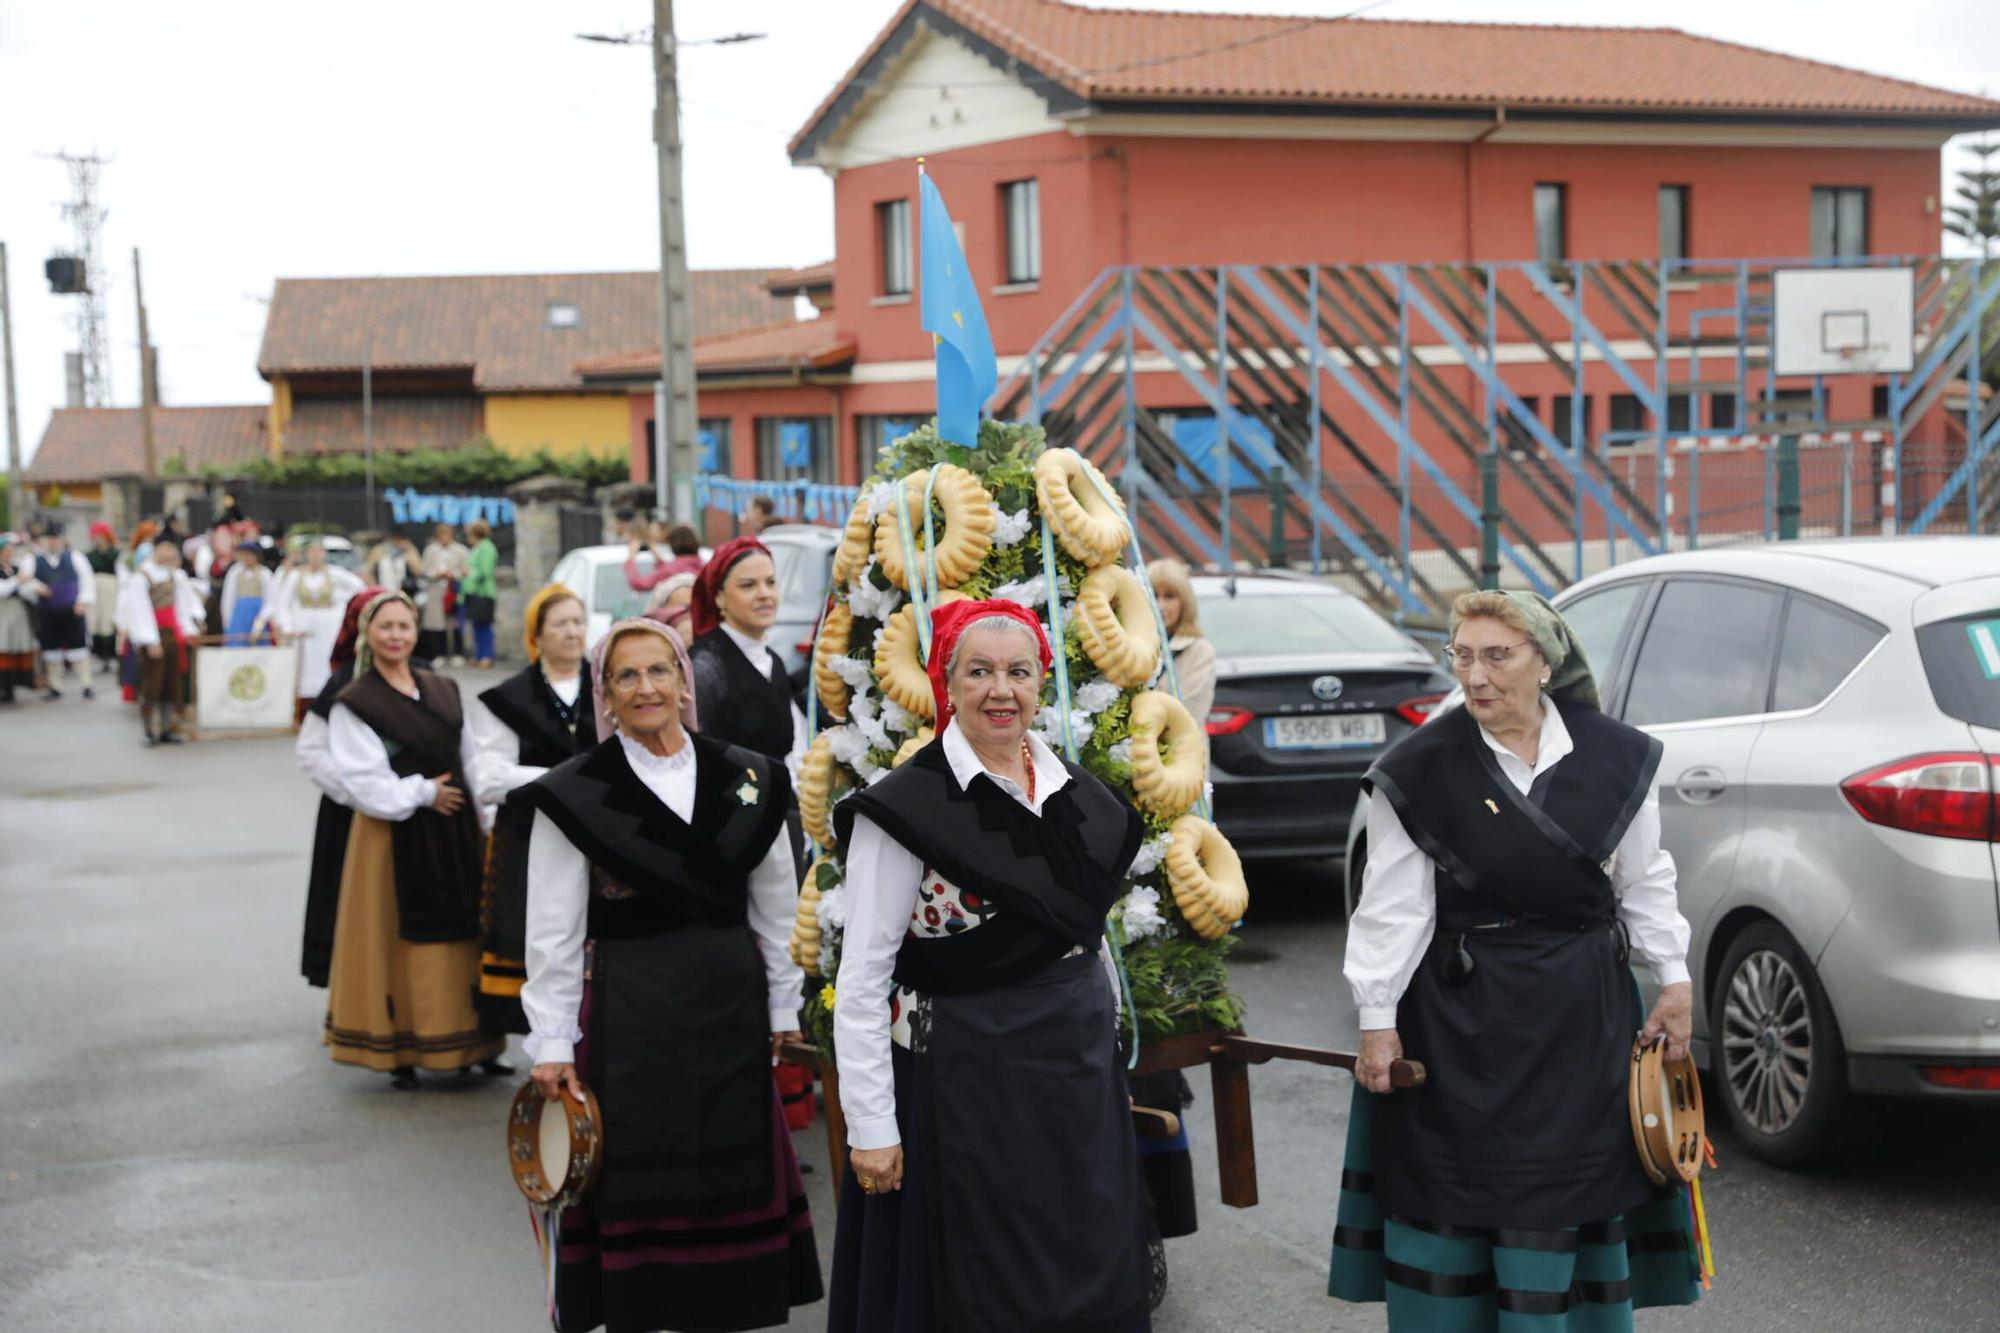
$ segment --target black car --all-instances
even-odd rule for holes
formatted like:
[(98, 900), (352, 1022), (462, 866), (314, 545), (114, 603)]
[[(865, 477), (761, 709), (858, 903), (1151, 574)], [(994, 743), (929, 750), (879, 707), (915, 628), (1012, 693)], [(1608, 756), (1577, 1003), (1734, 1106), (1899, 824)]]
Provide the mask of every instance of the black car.
[(1244, 858), (1326, 857), (1343, 854), (1361, 776), (1383, 750), (1419, 723), (1452, 686), (1437, 657), (1354, 596), (1318, 580), (1279, 574), (1197, 577), (1193, 580), (1202, 628), (1218, 658), (1215, 700), (1207, 719), (1216, 822)]

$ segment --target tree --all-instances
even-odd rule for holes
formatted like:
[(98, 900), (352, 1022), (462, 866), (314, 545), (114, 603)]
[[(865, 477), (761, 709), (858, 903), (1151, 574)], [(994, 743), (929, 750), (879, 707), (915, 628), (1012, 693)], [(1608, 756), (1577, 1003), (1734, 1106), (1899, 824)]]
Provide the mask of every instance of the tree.
[(1959, 171), (1955, 194), (1958, 201), (1945, 208), (1945, 230), (1978, 246), (1982, 260), (1992, 258), (1993, 243), (2000, 238), (2000, 166), (1996, 166), (1994, 155), (2000, 152), (2000, 143), (1984, 137), (1967, 148), (1977, 160), (1977, 166)]

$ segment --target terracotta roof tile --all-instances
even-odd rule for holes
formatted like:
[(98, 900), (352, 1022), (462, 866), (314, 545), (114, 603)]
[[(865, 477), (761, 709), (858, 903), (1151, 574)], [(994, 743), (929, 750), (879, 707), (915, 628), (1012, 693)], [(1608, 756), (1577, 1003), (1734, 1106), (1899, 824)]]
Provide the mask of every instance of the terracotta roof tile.
[[(788, 322), (697, 340), (694, 351), (697, 374), (726, 374), (821, 369), (853, 360), (857, 348), (854, 337), (841, 333), (831, 319)], [(660, 370), (658, 344), (642, 349), (581, 362), (576, 369), (585, 378), (594, 380), (655, 377)]]
[[(474, 386), (484, 392), (575, 387), (577, 361), (658, 340), (658, 275), (652, 272), (581, 274), (440, 276), (279, 280), (275, 288), (258, 365), (263, 375), (359, 370), (369, 359), (377, 369), (472, 369)], [(774, 269), (694, 270), (690, 298), (697, 337), (761, 325), (791, 315), (792, 301), (766, 289)], [(549, 327), (551, 306), (574, 306), (578, 320), (573, 327)]]
[[(402, 452), (420, 448), (449, 449), (462, 446), (479, 434), (479, 402), (470, 396), (406, 397), (376, 397), (373, 401), (369, 432), (376, 450)], [(289, 454), (360, 453), (365, 443), (361, 401), (353, 397), (327, 399), (298, 398), (284, 432), (284, 449)]]
[(767, 281), (766, 288), (774, 294), (792, 295), (816, 288), (831, 288), (834, 282), (835, 272), (835, 261), (830, 259), (815, 265), (774, 272)]
[(1084, 8), (1057, 0), (908, 0), (791, 142), (794, 154), (914, 9), (930, 10), (1026, 62), (1068, 94), (1091, 101), (1182, 101), (1292, 105), (1413, 105), (1702, 112), (1768, 115), (1912, 116), (2000, 125), (2000, 102), (1671, 29), (1485, 24)]
[[(142, 419), (139, 408), (60, 408), (56, 409), (23, 476), (28, 482), (41, 485), (98, 481), (107, 476), (140, 473), (143, 463)], [(250, 461), (264, 452), (266, 408), (261, 405), (155, 407), (154, 412), (155, 461), (159, 466), (177, 458), (190, 470)]]

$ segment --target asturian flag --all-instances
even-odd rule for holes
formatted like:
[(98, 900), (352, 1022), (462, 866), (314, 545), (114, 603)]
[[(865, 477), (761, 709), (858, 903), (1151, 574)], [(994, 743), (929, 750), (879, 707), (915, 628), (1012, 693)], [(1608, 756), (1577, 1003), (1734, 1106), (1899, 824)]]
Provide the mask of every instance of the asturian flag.
[(981, 409), (997, 385), (997, 367), (994, 347), (973, 280), (942, 197), (930, 177), (920, 171), (921, 208), (920, 305), (922, 327), (935, 337), (938, 431), (946, 441), (976, 447)]

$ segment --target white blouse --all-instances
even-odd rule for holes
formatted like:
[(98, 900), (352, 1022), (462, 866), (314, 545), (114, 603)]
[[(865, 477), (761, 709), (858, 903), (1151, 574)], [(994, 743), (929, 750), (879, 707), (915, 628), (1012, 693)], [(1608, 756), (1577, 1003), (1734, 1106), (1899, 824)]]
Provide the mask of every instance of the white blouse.
[[(526, 980), (520, 996), (531, 1030), (523, 1046), (536, 1064), (574, 1062), (574, 1045), (582, 1036), (579, 1020), (583, 989), (583, 959), (590, 888), (590, 863), (552, 820), (537, 811), (529, 845), (526, 939)], [(803, 972), (789, 957), (790, 934), (799, 893), (789, 838), (781, 831), (749, 879), (748, 919), (766, 970), (771, 1032), (791, 1031), (798, 1028)], [(675, 753), (661, 757), (620, 735), (620, 745), (635, 774), (664, 805), (683, 821), (691, 820), (696, 800), (696, 765), (693, 744), (685, 740)]]
[[(782, 674), (782, 664), (762, 639), (753, 638), (723, 621), (720, 627), (736, 645), (749, 662), (762, 668), (768, 679), (778, 679)], [(793, 743), (784, 760), (790, 776), (796, 782), (800, 764), (807, 746), (807, 723), (803, 713), (795, 702), (790, 705), (793, 728)]]
[(339, 804), (352, 805), (340, 778), (338, 766), (332, 754), (329, 723), (314, 712), (308, 711), (300, 727), (295, 744), (295, 758), (299, 766), (322, 792)]
[[(927, 869), (921, 860), (862, 814), (855, 818), (848, 845), (845, 881), (849, 905), (842, 943), (834, 1022), (841, 1099), (850, 1146), (866, 1149), (888, 1148), (901, 1143), (895, 1113), (890, 1001), (895, 960), (906, 934), (926, 932), (917, 910)], [(1046, 801), (1069, 782), (1069, 774), (1052, 750), (1033, 732), (1028, 737), (1034, 765), (1036, 794), (1032, 801), (1013, 779), (986, 769), (954, 721), (944, 729), (944, 755), (961, 790), (983, 772), (1005, 793), (1039, 817)], [(1100, 954), (1114, 997), (1119, 991), (1114, 962), (1100, 943)]]
[[(334, 772), (353, 809), (371, 817), (392, 822), (404, 820), (436, 801), (436, 786), (431, 775), (398, 776), (391, 767), (387, 748), (377, 732), (343, 703), (334, 704), (329, 721), (329, 742)], [(478, 759), (469, 729), (461, 729), (459, 769), (453, 774), (453, 784), (470, 793)], [(407, 697), (418, 698), (413, 691)]]
[[(1387, 797), (1379, 789), (1370, 794), (1367, 812), (1368, 853), (1359, 903), (1349, 924), (1344, 972), (1352, 990), (1362, 1030), (1394, 1029), (1398, 1004), (1431, 941), (1436, 919), (1435, 866), (1413, 841)], [(1658, 790), (1653, 787), (1616, 848), (1611, 876), (1619, 917), (1628, 928), (1633, 956), (1650, 967), (1661, 986), (1690, 980), (1686, 961), (1691, 929), (1677, 907), (1676, 870), (1672, 855), (1662, 845)], [(1509, 781), (1525, 795), (1535, 781), (1573, 751), (1572, 740), (1556, 706), (1544, 698), (1544, 718), (1536, 765), (1529, 765), (1481, 727), (1480, 733)]]
[[(497, 807), (513, 791), (542, 776), (547, 768), (520, 763), (520, 736), (475, 696), (468, 696), (465, 713), (467, 731), (473, 736), (478, 760), (474, 773), (476, 799), (485, 807)], [(581, 674), (564, 679), (548, 681), (551, 691), (566, 705), (574, 705), (581, 692)], [(579, 727), (590, 727), (590, 718), (580, 718)]]

